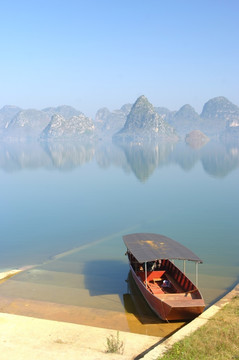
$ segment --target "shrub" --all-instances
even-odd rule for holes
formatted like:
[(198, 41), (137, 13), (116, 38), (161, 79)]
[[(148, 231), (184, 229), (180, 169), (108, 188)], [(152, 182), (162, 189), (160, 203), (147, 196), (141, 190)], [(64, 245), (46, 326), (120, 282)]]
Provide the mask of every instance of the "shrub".
[(110, 335), (107, 339), (106, 352), (109, 353), (116, 353), (123, 354), (124, 348), (124, 346), (123, 341), (120, 341), (119, 336), (119, 331), (117, 331), (117, 333), (116, 337), (112, 335)]

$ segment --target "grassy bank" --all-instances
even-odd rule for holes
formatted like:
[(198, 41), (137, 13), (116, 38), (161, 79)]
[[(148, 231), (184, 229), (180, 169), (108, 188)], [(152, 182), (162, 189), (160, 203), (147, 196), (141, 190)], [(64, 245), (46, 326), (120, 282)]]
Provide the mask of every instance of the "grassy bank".
[(239, 296), (234, 297), (230, 303), (225, 306), (203, 326), (196, 331), (191, 335), (176, 343), (173, 346), (163, 357), (160, 357), (161, 360), (185, 360), (224, 359), (222, 360), (231, 359), (239, 359)]

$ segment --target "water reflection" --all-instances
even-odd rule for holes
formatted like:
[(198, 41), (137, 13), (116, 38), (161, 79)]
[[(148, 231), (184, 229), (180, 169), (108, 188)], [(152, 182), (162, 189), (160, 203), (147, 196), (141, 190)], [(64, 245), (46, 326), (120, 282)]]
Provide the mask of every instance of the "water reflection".
[(165, 323), (157, 317), (150, 308), (147, 304), (135, 283), (130, 272), (129, 272), (127, 280), (127, 292), (123, 297), (125, 310), (129, 313), (133, 313), (140, 323), (144, 324), (161, 323)]
[(143, 144), (125, 144), (121, 146), (122, 151), (124, 151), (127, 161), (132, 171), (135, 175), (140, 181), (146, 181), (153, 173), (156, 168), (162, 165), (167, 163), (170, 157), (170, 155), (174, 150), (174, 143), (161, 142), (163, 143)]
[(52, 164), (51, 160), (46, 152), (40, 145), (38, 142), (29, 143), (23, 142), (17, 142), (13, 143), (1, 142), (0, 145), (0, 168), (7, 172), (13, 172), (18, 171), (24, 169), (37, 169), (42, 167), (47, 168), (51, 168)]
[(215, 144), (211, 144), (206, 148), (202, 150), (201, 159), (202, 164), (205, 172), (215, 177), (224, 177), (228, 175), (228, 174), (239, 166), (239, 146), (231, 144), (226, 145), (221, 143), (217, 143)]
[(195, 165), (199, 160), (200, 162), (201, 151), (197, 149), (193, 149), (189, 146), (182, 142), (179, 143), (178, 142), (174, 150), (170, 155), (169, 161), (168, 162), (170, 163), (179, 165), (184, 171), (190, 171)]
[(201, 162), (205, 172), (211, 176), (218, 177), (226, 177), (230, 172), (239, 167), (239, 144), (236, 143), (212, 141), (200, 148), (192, 148), (184, 142), (172, 143), (131, 144), (118, 146), (114, 144), (99, 142), (95, 143), (63, 142), (32, 142), (28, 143), (24, 142), (11, 143), (3, 142), (0, 145), (0, 168), (7, 172), (12, 172), (24, 169), (34, 169), (43, 168), (49, 170), (59, 170), (69, 171), (90, 162), (95, 161), (100, 168), (106, 169), (112, 166), (120, 168), (127, 173), (133, 173), (139, 181), (143, 182), (147, 181), (157, 168), (171, 164), (172, 165), (177, 164), (185, 171), (189, 171), (194, 167), (196, 163)]
[(64, 143), (58, 142), (41, 142), (41, 148), (44, 149), (49, 158), (53, 168), (64, 170), (70, 170), (82, 165), (87, 162), (89, 162), (93, 159), (94, 155), (95, 149), (92, 143), (83, 144), (76, 142), (62, 142)]

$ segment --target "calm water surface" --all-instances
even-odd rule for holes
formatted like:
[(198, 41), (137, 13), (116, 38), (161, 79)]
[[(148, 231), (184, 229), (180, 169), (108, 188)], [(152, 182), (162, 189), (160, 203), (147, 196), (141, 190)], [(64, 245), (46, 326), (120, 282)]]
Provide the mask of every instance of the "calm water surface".
[[(148, 146), (135, 146), (119, 147), (111, 145), (47, 144), (0, 144), (0, 173), (1, 195), (0, 226), (1, 242), (0, 265), (2, 270), (31, 265), (32, 267), (0, 285), (0, 295), (5, 306), (4, 311), (13, 312), (12, 302), (15, 301), (15, 312), (70, 321), (92, 325), (163, 336), (175, 330), (182, 323), (158, 325), (158, 321), (145, 305), (128, 275), (128, 267), (122, 235), (133, 232), (155, 232), (171, 237), (188, 247), (203, 259), (204, 263), (199, 266), (199, 285), (207, 304), (212, 303), (238, 281), (239, 269), (238, 215), (239, 211), (239, 146), (212, 142), (200, 149), (193, 149), (183, 143)], [(187, 272), (194, 282), (194, 263), (187, 265)], [(65, 318), (51, 310), (51, 304), (65, 308), (59, 311)], [(22, 310), (28, 301), (28, 310)]]

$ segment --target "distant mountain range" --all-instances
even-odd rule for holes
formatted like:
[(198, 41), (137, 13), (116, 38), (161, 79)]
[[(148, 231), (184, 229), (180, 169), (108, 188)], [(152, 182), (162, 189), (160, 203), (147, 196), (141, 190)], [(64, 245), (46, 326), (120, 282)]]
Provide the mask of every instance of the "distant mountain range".
[[(140, 96), (133, 105), (129, 104), (125, 104), (118, 110), (111, 112), (106, 108), (99, 109), (96, 114), (95, 119), (91, 119), (86, 116), (80, 111), (70, 106), (50, 107), (42, 110), (30, 109), (24, 109), (14, 106), (4, 106), (0, 111), (0, 136), (2, 140), (13, 141), (38, 140), (56, 141), (54, 140), (94, 141), (98, 139), (112, 139), (117, 142), (121, 143), (130, 142), (136, 143), (157, 141), (165, 140), (176, 141), (180, 138), (194, 139), (198, 142), (197, 137), (204, 139), (215, 137), (227, 140), (234, 139), (234, 141), (239, 141), (239, 107), (232, 103), (224, 97), (217, 97), (208, 101), (204, 106), (201, 114), (198, 114), (193, 107), (187, 104), (183, 106), (177, 111), (171, 111), (164, 107), (154, 107), (145, 96)], [(189, 137), (190, 132), (194, 133)]]

